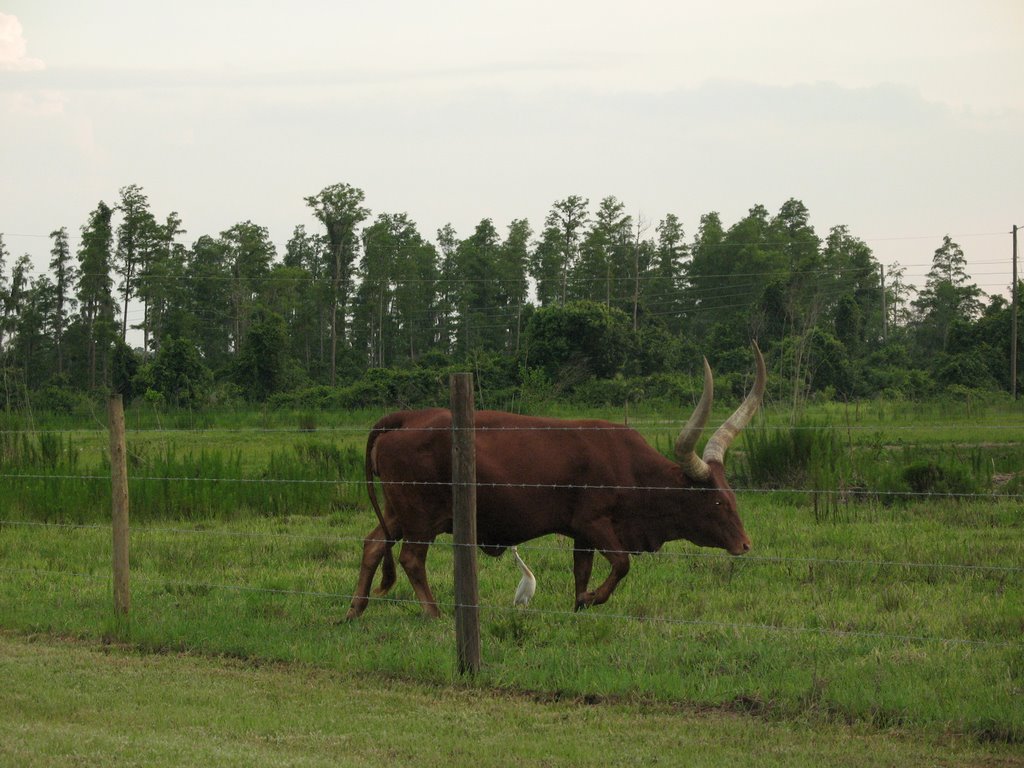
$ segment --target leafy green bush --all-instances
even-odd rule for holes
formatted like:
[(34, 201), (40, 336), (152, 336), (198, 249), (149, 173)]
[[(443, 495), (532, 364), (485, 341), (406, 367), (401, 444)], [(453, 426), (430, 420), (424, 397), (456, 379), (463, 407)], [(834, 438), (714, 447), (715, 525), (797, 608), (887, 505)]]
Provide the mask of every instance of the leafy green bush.
[(276, 410), (291, 409), (300, 409), (306, 411), (318, 411), (326, 409), (332, 405), (332, 399), (335, 389), (324, 385), (318, 385), (298, 390), (271, 395), (267, 402), (268, 407)]
[(949, 389), (955, 386), (981, 390), (992, 389), (996, 388), (996, 383), (989, 370), (987, 362), (981, 351), (976, 348), (950, 354), (946, 353), (939, 354), (934, 361), (934, 375), (936, 383), (941, 387)]
[(641, 395), (643, 400), (661, 402), (670, 407), (684, 409), (696, 404), (701, 394), (703, 385), (703, 377), (695, 371), (692, 375), (677, 373), (660, 373), (644, 377), (634, 389)]
[(89, 403), (88, 398), (82, 394), (74, 391), (65, 386), (47, 385), (32, 395), (32, 407), (41, 412), (54, 414), (69, 415), (79, 411), (86, 411)]
[(636, 402), (640, 389), (636, 379), (615, 378), (613, 379), (591, 379), (576, 387), (572, 399), (574, 403), (584, 406), (599, 407), (603, 406), (608, 407), (622, 406), (625, 402)]
[(378, 369), (369, 369), (361, 379), (346, 387), (337, 389), (333, 398), (335, 406), (348, 409), (380, 407), (385, 408), (413, 408), (442, 405), (448, 402), (448, 377), (430, 369)]
[(143, 366), (137, 378), (136, 390), (148, 393), (152, 391), (162, 396), (164, 403), (180, 407), (196, 406), (204, 404), (213, 385), (213, 374), (205, 364), (195, 343), (191, 339), (167, 337), (152, 362)]
[(350, 384), (339, 387), (315, 386), (293, 391), (276, 393), (268, 398), (267, 405), (274, 409), (300, 409), (306, 411), (315, 411), (337, 409), (347, 410), (409, 408), (444, 405), (448, 402), (448, 376), (430, 368), (393, 369), (387, 368), (369, 369), (362, 377)]
[(530, 319), (526, 333), (529, 351), (529, 364), (542, 366), (553, 379), (566, 369), (578, 369), (584, 373), (580, 381), (596, 377), (610, 378), (620, 371), (627, 358), (628, 350), (634, 346), (635, 338), (628, 315), (620, 310), (590, 301), (575, 301), (562, 306), (551, 306), (538, 309)]

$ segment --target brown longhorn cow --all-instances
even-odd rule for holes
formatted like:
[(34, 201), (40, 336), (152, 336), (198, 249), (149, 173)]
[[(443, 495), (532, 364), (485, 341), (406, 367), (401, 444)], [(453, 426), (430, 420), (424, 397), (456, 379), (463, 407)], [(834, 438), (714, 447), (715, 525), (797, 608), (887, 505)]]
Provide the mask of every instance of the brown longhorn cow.
[[(700, 546), (723, 548), (735, 556), (747, 552), (752, 544), (736, 511), (736, 498), (724, 475), (724, 453), (757, 411), (765, 389), (766, 371), (762, 356), (755, 343), (756, 378), (749, 395), (708, 442), (701, 458), (694, 449), (711, 412), (713, 382), (710, 368), (704, 360), (704, 390), (697, 407), (675, 442), (675, 463), (649, 446), (635, 429), (604, 421), (542, 418), (490, 411), (476, 412), (477, 540), (484, 552), (495, 557), (509, 547), (551, 533), (565, 534), (574, 541), (575, 609), (604, 603), (630, 568), (629, 553), (656, 552), (666, 541), (686, 539)], [(397, 539), (404, 539), (399, 558), (426, 616), (440, 615), (426, 577), (426, 554), (437, 535), (452, 531), (451, 412), (442, 408), (392, 413), (382, 418), (372, 429), (367, 440), (366, 473), (369, 496), (380, 523), (365, 539), (360, 571), (348, 618), (358, 617), (365, 609), (376, 568), (384, 561), (382, 581), (375, 594), (385, 595), (397, 580), (391, 548)], [(611, 573), (597, 589), (588, 591), (595, 548), (611, 563)], [(385, 504), (378, 505), (373, 478), (380, 478)]]

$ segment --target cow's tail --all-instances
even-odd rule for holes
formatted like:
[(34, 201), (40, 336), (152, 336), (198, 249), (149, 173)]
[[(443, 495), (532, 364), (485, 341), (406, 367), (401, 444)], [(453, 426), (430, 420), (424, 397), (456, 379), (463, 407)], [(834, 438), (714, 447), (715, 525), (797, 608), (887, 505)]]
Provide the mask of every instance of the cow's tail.
[(382, 567), (381, 591), (386, 591), (396, 581), (396, 570), (392, 550), (394, 539), (385, 521), (377, 498), (374, 478), (378, 476), (374, 459), (374, 447), (377, 439), (388, 430), (397, 428), (398, 423), (391, 423), (393, 417), (386, 417), (375, 424), (368, 437), (365, 458), (365, 473), (368, 497), (379, 522), (387, 543), (384, 553)]

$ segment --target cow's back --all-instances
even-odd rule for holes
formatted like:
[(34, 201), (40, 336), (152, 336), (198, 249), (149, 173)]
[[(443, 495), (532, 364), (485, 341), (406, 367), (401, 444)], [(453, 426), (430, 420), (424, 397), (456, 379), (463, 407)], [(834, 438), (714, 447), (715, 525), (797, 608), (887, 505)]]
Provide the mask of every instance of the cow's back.
[[(606, 421), (552, 419), (485, 410), (475, 412), (478, 540), (483, 544), (516, 544), (554, 531), (571, 535), (583, 518), (622, 504), (622, 495), (639, 483), (637, 468), (670, 463), (656, 454), (633, 429)], [(451, 504), (451, 413), (446, 408), (390, 413), (374, 426), (369, 445), (375, 474), (380, 476), (389, 508), (407, 532), (425, 536), (450, 530)]]

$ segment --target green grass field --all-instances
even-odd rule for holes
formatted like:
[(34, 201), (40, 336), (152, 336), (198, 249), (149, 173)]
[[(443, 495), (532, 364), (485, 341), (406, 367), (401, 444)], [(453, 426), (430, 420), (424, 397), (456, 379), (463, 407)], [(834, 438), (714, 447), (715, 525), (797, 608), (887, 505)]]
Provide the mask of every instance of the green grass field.
[(298, 664), (270, 664), (182, 653), (140, 654), (134, 648), (0, 634), (0, 676), (5, 682), (0, 703), (0, 764), (25, 768), (48, 766), (143, 766), (157, 768), (188, 765), (253, 766), (502, 766), (680, 765), (693, 766), (760, 765), (793, 768), (829, 766), (1008, 766), (1022, 764), (1020, 754), (1006, 746), (950, 735), (925, 739), (906, 729), (879, 730), (862, 725), (779, 720), (742, 713), (730, 708), (704, 708), (644, 701), (589, 702), (580, 698), (511, 694)]
[[(485, 667), (480, 686), (606, 697), (635, 697), (715, 706), (733, 703), (775, 717), (807, 716), (891, 727), (909, 726), (1007, 741), (1021, 740), (1024, 598), (1019, 513), (1008, 505), (951, 505), (943, 512), (919, 510), (862, 522), (816, 524), (807, 510), (789, 509), (754, 496), (744, 506), (757, 554), (737, 560), (676, 542), (656, 556), (641, 557), (610, 603), (582, 614), (571, 614), (571, 556), (566, 541), (548, 537), (521, 549), (541, 585), (529, 612), (510, 608), (518, 574), (509, 558), (480, 560)], [(194, 525), (145, 524), (134, 527), (131, 544), (133, 610), (129, 627), (116, 627), (111, 616), (110, 533), (105, 526), (4, 525), (0, 542), (4, 576), (0, 591), (4, 627), (22, 632), (120, 639), (150, 651), (182, 651), (322, 665), (445, 684), (454, 680), (450, 538), (437, 543), (430, 556), (432, 581), (446, 617), (439, 621), (422, 620), (404, 576), (389, 601), (373, 604), (359, 622), (342, 622), (355, 577), (368, 514), (322, 518), (296, 517)]]
[[(755, 544), (752, 554), (739, 559), (677, 541), (656, 555), (640, 557), (608, 604), (574, 615), (569, 542), (550, 536), (519, 548), (539, 580), (529, 611), (510, 607), (519, 574), (510, 558), (480, 558), (484, 671), (473, 681), (460, 680), (455, 670), (450, 536), (430, 550), (431, 581), (445, 616), (439, 621), (423, 620), (403, 573), (389, 601), (374, 602), (358, 622), (343, 622), (366, 534), (375, 523), (358, 480), (359, 449), (372, 416), (364, 424), (319, 422), (313, 435), (280, 425), (130, 433), (133, 518), (131, 546), (133, 606), (129, 622), (113, 620), (108, 499), (102, 478), (102, 433), (74, 433), (61, 450), (79, 458), (0, 480), (0, 628), (8, 632), (2, 653), (5, 677), (40, 711), (54, 713), (42, 730), (8, 704), (0, 730), (1, 760), (18, 765), (35, 749), (41, 764), (92, 764), (69, 758), (91, 718), (59, 700), (60, 674), (48, 695), (44, 675), (15, 660), (40, 648), (84, 678), (70, 687), (114, 685), (80, 671), (103, 642), (117, 645), (103, 657), (139, 664), (137, 697), (151, 697), (172, 713), (202, 694), (204, 678), (220, 675), (284, 689), (314, 679), (316, 692), (281, 732), (266, 719), (225, 711), (200, 733), (199, 751), (225, 748), (223, 764), (272, 762), (284, 753), (296, 764), (321, 764), (300, 735), (322, 744), (333, 761), (384, 761), (376, 741), (328, 735), (345, 710), (320, 711), (311, 703), (337, 696), (355, 701), (377, 688), (394, 698), (367, 722), (392, 734), (430, 729), (430, 718), (401, 725), (402, 693), (454, 702), (444, 716), (459, 722), (493, 702), (494, 716), (540, 722), (593, 723), (603, 736), (588, 738), (581, 725), (546, 729), (546, 740), (517, 762), (569, 764), (608, 755), (634, 755), (638, 762), (720, 765), (777, 742), (761, 764), (1019, 764), (1024, 736), (1024, 521), (1017, 494), (846, 498), (817, 508), (804, 488), (773, 489), (739, 485), (741, 513)], [(959, 451), (982, 470), (979, 483), (1022, 471), (1013, 414), (974, 414), (975, 422), (942, 427), (976, 448)], [(183, 744), (161, 724), (155, 704), (137, 725), (167, 750), (147, 756), (126, 735), (118, 742), (95, 736), (93, 756), (120, 755), (141, 764), (174, 764)], [(893, 415), (863, 408), (849, 438), (859, 471), (875, 447), (911, 443)], [(445, 735), (433, 735), (427, 753), (486, 764), (487, 744), (503, 759), (511, 750), (477, 737), (465, 753)], [(672, 425), (649, 413), (642, 428), (655, 445), (671, 436)], [(230, 710), (237, 694), (208, 692), (204, 707)], [(953, 449), (923, 432), (913, 438), (938, 453)], [(274, 752), (274, 738), (250, 735), (277, 732), (295, 751)], [(629, 752), (630, 742), (604, 734), (644, 734)], [(76, 642), (25, 644), (24, 638), (59, 638)], [(178, 666), (185, 691), (167, 690)], [(348, 474), (338, 485), (321, 479), (330, 472)], [(529, 733), (506, 726), (516, 746)], [(409, 762), (407, 746), (395, 747), (398, 763)], [(608, 567), (599, 558), (593, 578), (602, 579)], [(892, 448), (876, 460), (893, 464)]]

